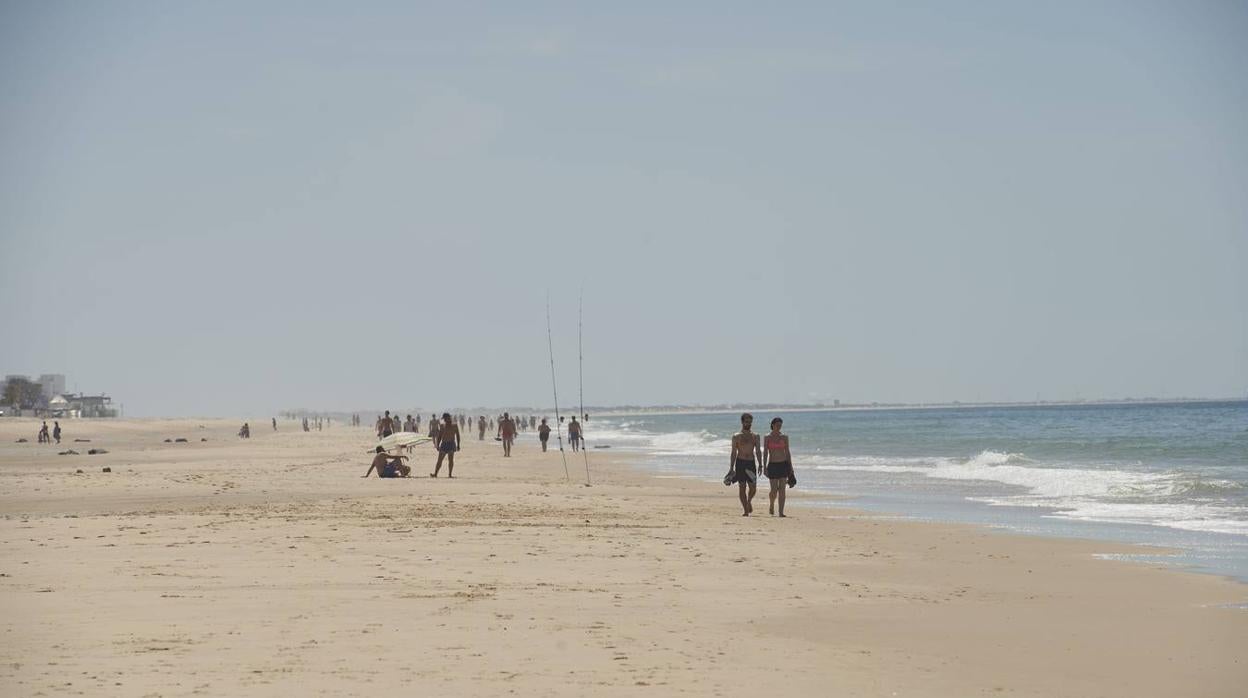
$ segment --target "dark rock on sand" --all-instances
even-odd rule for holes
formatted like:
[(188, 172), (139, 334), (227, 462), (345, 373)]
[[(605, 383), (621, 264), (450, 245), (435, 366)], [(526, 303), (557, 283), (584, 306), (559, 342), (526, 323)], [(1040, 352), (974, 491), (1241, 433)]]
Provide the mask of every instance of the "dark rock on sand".
[(88, 451), (88, 455), (106, 454), (109, 452), (105, 449), (99, 448), (93, 448)]
[(79, 453), (72, 449), (68, 449), (70, 450), (63, 451), (58, 453), (58, 455), (79, 455)]
[(102, 472), (106, 473), (110, 473), (112, 472), (110, 467), (104, 467), (103, 469), (102, 467)]
[(18, 443), (27, 443), (28, 441), (28, 439), (24, 438), (20, 438), (15, 442)]
[(92, 440), (88, 439), (85, 439), (78, 438), (74, 439), (74, 442), (83, 443), (89, 442)]
[(184, 438), (176, 438), (178, 439), (174, 439), (175, 443), (188, 443), (188, 439)]

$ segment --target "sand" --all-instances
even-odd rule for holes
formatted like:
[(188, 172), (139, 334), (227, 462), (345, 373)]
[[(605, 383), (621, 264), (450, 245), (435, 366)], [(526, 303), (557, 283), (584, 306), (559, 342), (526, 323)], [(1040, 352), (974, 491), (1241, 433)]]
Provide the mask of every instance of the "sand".
[[(421, 447), (411, 480), (364, 479), (370, 433), (342, 426), (306, 435), (286, 421), (274, 435), (266, 419), (253, 420), (253, 439), (234, 438), (239, 422), (214, 420), (69, 420), (61, 447), (34, 444), (36, 421), (0, 420), (0, 611), (0, 694), (7, 696), (603, 695), (968, 696), (1242, 696), (1248, 683), (1248, 609), (1248, 587), (1222, 578), (1094, 557), (1139, 549), (1103, 543), (1005, 535), (973, 527), (908, 522), (837, 508), (794, 489), (787, 520), (767, 517), (765, 496), (755, 501), (760, 515), (742, 518), (732, 489), (699, 481), (653, 478), (618, 452), (591, 450), (594, 487), (585, 487), (583, 459), (568, 453), (569, 483), (558, 453), (540, 454), (533, 434), (524, 434), (509, 460), (496, 442), (466, 439), (453, 480), (428, 478), (434, 449)], [(58, 456), (67, 447), (84, 455)]]

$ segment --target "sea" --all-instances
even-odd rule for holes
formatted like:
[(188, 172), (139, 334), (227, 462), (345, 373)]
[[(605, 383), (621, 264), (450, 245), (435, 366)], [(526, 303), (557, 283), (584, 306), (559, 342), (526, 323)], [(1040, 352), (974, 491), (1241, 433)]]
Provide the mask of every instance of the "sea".
[[(881, 515), (928, 521), (972, 523), (1023, 534), (1093, 539), (1168, 548), (1172, 554), (1115, 554), (1120, 558), (1217, 574), (1248, 582), (1248, 401), (1056, 405), (805, 411), (755, 410), (756, 432), (765, 433), (772, 417), (784, 418), (800, 490), (830, 495), (822, 502), (801, 501), (802, 515), (817, 515), (820, 506), (847, 505)], [(739, 413), (591, 416), (584, 433), (591, 449), (611, 448), (643, 454), (642, 462), (659, 477), (692, 478), (724, 491), (725, 500), (736, 499), (721, 482), (728, 468), (731, 435), (739, 429)], [(766, 512), (765, 479), (759, 493)]]

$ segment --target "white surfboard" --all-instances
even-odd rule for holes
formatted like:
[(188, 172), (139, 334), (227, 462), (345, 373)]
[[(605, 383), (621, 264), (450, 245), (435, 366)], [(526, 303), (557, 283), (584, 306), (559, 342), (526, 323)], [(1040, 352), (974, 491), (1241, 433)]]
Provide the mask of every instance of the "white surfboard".
[(421, 435), (413, 432), (399, 432), (390, 435), (379, 440), (370, 451), (374, 451), (378, 445), (387, 451), (402, 447), (407, 447), (431, 441), (430, 437)]

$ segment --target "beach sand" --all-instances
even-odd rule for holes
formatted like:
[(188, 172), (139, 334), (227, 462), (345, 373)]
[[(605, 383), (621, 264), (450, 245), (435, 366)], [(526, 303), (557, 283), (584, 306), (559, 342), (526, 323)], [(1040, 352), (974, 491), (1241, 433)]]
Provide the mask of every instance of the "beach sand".
[[(240, 422), (215, 420), (78, 420), (62, 422), (67, 438), (59, 447), (34, 443), (37, 421), (0, 420), (0, 610), (0, 694), (7, 696), (615, 695), (956, 696), (1243, 696), (1248, 685), (1248, 609), (1248, 586), (1219, 578), (1093, 557), (1139, 550), (1115, 544), (1006, 535), (973, 527), (907, 522), (825, 505), (794, 489), (787, 519), (770, 518), (762, 490), (752, 518), (740, 517), (734, 489), (691, 480), (655, 478), (630, 465), (627, 454), (590, 451), (593, 487), (585, 487), (582, 456), (568, 453), (569, 483), (558, 452), (540, 454), (533, 434), (523, 434), (512, 459), (502, 459), (499, 443), (466, 438), (453, 479), (430, 479), (433, 447), (418, 447), (413, 479), (367, 479), (369, 430), (340, 426), (305, 434), (292, 422), (252, 421), (252, 440), (234, 437)], [(56, 456), (69, 447), (84, 455)]]

